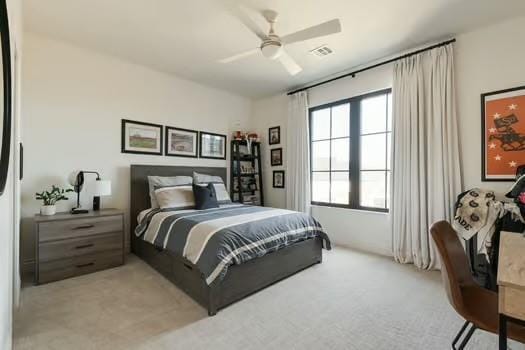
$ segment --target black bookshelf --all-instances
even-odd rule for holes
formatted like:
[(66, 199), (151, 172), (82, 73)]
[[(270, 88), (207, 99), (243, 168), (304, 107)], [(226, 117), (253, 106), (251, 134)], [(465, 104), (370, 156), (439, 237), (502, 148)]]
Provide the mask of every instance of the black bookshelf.
[(254, 205), (264, 206), (264, 200), (262, 174), (260, 142), (252, 142), (249, 144), (244, 140), (231, 140), (230, 191), (230, 195), (233, 201), (240, 203)]

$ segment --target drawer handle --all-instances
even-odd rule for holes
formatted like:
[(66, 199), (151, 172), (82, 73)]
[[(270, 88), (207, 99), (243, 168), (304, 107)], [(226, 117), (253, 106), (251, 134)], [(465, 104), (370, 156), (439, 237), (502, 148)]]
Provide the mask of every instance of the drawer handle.
[(86, 224), (88, 225), (84, 225), (78, 226), (73, 228), (74, 230), (85, 229), (93, 228), (95, 226), (92, 224)]
[(88, 263), (76, 265), (77, 268), (81, 268), (90, 266), (94, 265), (94, 262), (89, 262), (91, 263)]
[(92, 247), (95, 245), (92, 243), (89, 244), (81, 245), (75, 247), (75, 249), (83, 249), (91, 247)]

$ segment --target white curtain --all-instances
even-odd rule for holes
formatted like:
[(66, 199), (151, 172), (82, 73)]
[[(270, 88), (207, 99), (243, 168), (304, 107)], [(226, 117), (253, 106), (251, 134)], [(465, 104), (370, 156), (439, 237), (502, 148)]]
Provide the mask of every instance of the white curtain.
[(287, 166), (286, 179), (286, 207), (291, 210), (309, 213), (310, 209), (310, 177), (309, 130), (308, 96), (306, 91), (301, 91), (290, 96), (287, 123), (286, 162)]
[(393, 241), (393, 251), (396, 261), (403, 263), (412, 263), (423, 269), (434, 269), (439, 267), (436, 251), (429, 235), (429, 226), (437, 220), (453, 220), (453, 207), (455, 200), (461, 189), (461, 180), (456, 111), (453, 48), (451, 44), (398, 61), (394, 65), (393, 90), (393, 138), (392, 201), (391, 212)]

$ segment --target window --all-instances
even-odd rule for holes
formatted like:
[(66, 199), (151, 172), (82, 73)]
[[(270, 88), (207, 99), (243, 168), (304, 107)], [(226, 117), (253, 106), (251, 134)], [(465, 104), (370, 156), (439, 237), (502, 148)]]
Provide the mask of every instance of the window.
[(391, 89), (377, 92), (344, 100), (310, 109), (312, 204), (380, 211), (388, 211), (389, 205), (391, 126), (392, 122), (392, 100)]

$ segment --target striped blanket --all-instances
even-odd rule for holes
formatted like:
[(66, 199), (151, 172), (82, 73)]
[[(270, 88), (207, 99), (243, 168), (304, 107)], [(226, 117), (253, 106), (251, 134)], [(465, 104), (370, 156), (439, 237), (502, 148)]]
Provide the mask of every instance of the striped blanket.
[(318, 236), (322, 238), (326, 249), (330, 249), (330, 241), (320, 224), (311, 215), (287, 210), (234, 204), (206, 210), (184, 210), (154, 209), (143, 215), (139, 216), (139, 224), (135, 230), (135, 234), (158, 248), (167, 250), (174, 254), (185, 258), (198, 267), (205, 277), (208, 285), (222, 280), (226, 274), (229, 266), (233, 264), (239, 264), (277, 250), (299, 241)]

